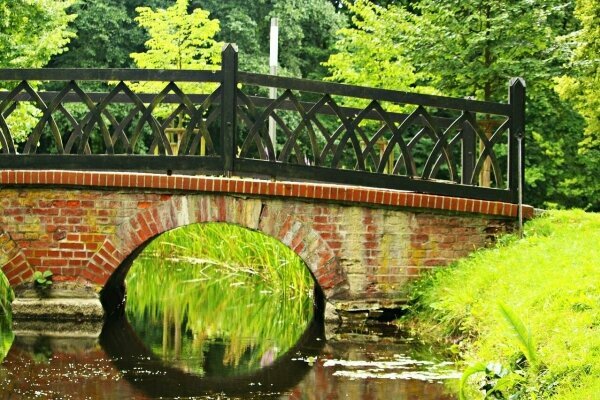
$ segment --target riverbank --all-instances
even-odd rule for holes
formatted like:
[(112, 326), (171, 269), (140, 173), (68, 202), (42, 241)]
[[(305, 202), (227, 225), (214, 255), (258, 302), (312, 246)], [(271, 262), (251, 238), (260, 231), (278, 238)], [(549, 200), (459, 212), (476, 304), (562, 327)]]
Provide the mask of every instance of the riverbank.
[[(600, 387), (600, 215), (581, 211), (552, 211), (527, 223), (523, 241), (513, 236), (504, 236), (495, 248), (480, 251), (448, 268), (437, 272), (417, 283), (413, 289), (413, 311), (400, 322), (427, 339), (447, 338), (451, 346), (465, 360), (465, 397), (470, 398), (483, 398), (478, 392), (496, 392), (496, 398), (510, 399), (597, 399)], [(485, 370), (474, 374), (466, 380), (467, 375), (477, 370)]]

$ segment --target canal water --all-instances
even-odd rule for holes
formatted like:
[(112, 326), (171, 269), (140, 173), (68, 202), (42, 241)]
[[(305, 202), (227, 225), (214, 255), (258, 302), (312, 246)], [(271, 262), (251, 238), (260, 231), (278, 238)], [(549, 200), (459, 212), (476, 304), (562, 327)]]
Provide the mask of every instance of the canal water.
[[(49, 326), (43, 333), (17, 322), (12, 329), (8, 318), (0, 320), (0, 399), (355, 399), (359, 400), (456, 399), (447, 386), (459, 377), (452, 364), (433, 354), (429, 348), (394, 330), (364, 329), (360, 332), (328, 333), (326, 337), (311, 279), (304, 266), (274, 257), (271, 261), (259, 257), (261, 265), (271, 262), (290, 265), (274, 272), (252, 264), (230, 259), (226, 249), (217, 257), (201, 254), (198, 248), (192, 257), (164, 244), (150, 246), (134, 263), (127, 277), (128, 296), (125, 306), (108, 318), (103, 325), (73, 326), (66, 332)], [(284, 271), (301, 271), (303, 277), (283, 274)], [(256, 238), (243, 238), (245, 243), (258, 243)]]

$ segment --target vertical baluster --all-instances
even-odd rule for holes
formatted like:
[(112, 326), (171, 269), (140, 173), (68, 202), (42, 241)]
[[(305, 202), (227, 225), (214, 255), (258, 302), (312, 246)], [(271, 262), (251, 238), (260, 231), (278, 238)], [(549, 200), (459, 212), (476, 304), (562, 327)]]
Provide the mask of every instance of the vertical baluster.
[(461, 167), (461, 184), (474, 185), (473, 176), (475, 165), (476, 132), (467, 121), (464, 121), (462, 130)]

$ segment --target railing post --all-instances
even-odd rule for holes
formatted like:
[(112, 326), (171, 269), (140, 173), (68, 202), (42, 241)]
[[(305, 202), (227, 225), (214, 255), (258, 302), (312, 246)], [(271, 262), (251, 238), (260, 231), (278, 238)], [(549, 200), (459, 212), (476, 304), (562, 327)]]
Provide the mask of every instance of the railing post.
[(222, 54), (221, 111), (221, 154), (223, 165), (223, 173), (227, 176), (232, 176), (234, 169), (234, 160), (236, 156), (237, 131), (236, 126), (236, 94), (237, 82), (238, 60), (238, 54), (236, 45), (230, 43), (223, 47)]
[(526, 85), (523, 79), (518, 77), (510, 79), (509, 94), (509, 103), (511, 107), (509, 138), (508, 165), (508, 177), (509, 189), (512, 195), (513, 203), (519, 203), (519, 199), (522, 195), (522, 191), (524, 187), (524, 145), (525, 123), (525, 91)]

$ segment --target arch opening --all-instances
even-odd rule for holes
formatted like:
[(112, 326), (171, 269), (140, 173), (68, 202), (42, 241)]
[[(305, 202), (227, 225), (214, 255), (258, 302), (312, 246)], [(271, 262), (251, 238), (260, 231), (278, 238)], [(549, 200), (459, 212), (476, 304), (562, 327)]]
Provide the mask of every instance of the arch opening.
[(322, 294), (309, 269), (297, 254), (273, 237), (237, 225), (211, 222), (190, 224), (164, 233), (146, 242), (130, 255), (109, 279), (102, 293), (102, 299), (108, 314), (115, 310), (125, 314), (148, 348), (152, 348), (159, 358), (186, 371), (203, 376), (243, 374), (268, 365), (294, 345), (314, 317), (322, 319)]

